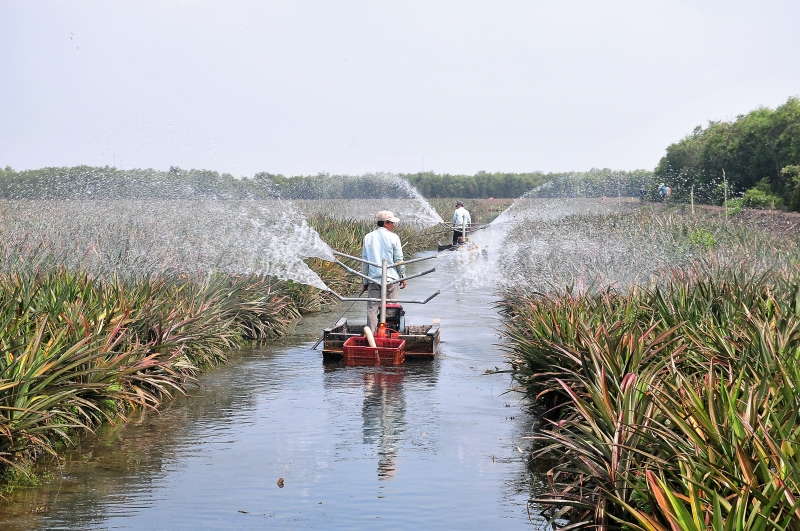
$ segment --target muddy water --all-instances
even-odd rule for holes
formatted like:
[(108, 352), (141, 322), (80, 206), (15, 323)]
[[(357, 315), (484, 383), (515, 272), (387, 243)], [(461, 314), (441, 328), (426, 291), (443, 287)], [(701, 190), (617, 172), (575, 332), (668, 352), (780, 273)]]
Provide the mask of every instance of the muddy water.
[[(0, 521), (5, 531), (40, 529), (510, 529), (531, 527), (526, 508), (532, 486), (524, 463), (525, 435), (530, 422), (520, 410), (517, 396), (504, 394), (510, 384), (508, 375), (484, 373), (503, 366), (492, 295), (489, 291), (446, 292), (424, 306), (406, 304), (408, 324), (422, 324), (441, 317), (442, 347), (438, 359), (394, 368), (350, 368), (322, 362), (320, 351), (310, 351), (320, 328), (334, 320), (338, 312), (306, 318), (289, 338), (274, 346), (234, 353), (229, 363), (203, 377), (201, 385), (160, 413), (146, 413), (129, 424), (84, 440), (42, 488), (16, 492), (0, 508)], [(441, 272), (411, 281), (403, 296), (423, 298), (447, 281)], [(347, 315), (363, 322), (363, 304)]]

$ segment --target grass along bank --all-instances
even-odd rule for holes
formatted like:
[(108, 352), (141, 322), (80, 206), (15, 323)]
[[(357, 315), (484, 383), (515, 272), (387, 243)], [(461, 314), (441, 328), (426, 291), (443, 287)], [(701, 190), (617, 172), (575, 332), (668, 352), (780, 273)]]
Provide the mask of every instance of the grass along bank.
[(53, 455), (73, 438), (103, 422), (119, 422), (134, 408), (155, 408), (194, 381), (200, 371), (225, 361), (225, 353), (248, 340), (267, 340), (284, 334), (301, 309), (292, 298), (293, 285), (268, 278), (213, 275), (201, 281), (179, 276), (133, 279), (98, 279), (64, 270), (2, 275), (0, 279), (0, 459), (5, 475), (12, 477), (45, 454)]
[[(800, 295), (800, 255), (797, 238), (779, 237), (766, 232), (671, 213), (646, 217), (641, 213), (628, 214), (622, 224), (636, 236), (666, 231), (660, 237), (681, 244), (664, 266), (644, 282), (608, 286), (598, 283), (591, 289), (507, 290), (503, 299), (510, 361), (517, 387), (548, 412), (534, 437), (537, 445), (530, 462), (547, 457), (557, 464), (546, 474), (549, 485), (532, 500), (552, 518), (578, 527), (631, 528), (653, 531), (711, 529), (800, 529)], [(557, 223), (581, 223), (576, 218)], [(604, 226), (613, 233), (610, 221)]]

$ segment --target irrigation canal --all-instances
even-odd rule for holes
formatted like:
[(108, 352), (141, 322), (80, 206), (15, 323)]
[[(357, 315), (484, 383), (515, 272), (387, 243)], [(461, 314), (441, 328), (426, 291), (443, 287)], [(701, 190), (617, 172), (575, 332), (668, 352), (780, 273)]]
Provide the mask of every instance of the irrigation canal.
[[(484, 374), (503, 364), (494, 298), (489, 288), (444, 293), (426, 305), (406, 305), (408, 324), (422, 324), (441, 317), (442, 343), (438, 359), (397, 368), (351, 368), (322, 362), (320, 351), (310, 350), (323, 326), (329, 326), (339, 311), (303, 319), (292, 335), (273, 346), (233, 353), (229, 363), (204, 376), (200, 385), (159, 413), (147, 412), (128, 424), (85, 439), (42, 487), (18, 491), (0, 505), (0, 521), (6, 531), (45, 529), (462, 529), (504, 529), (531, 528), (526, 507), (532, 484), (525, 465), (525, 434), (531, 422), (519, 408), (518, 395), (504, 394), (511, 384), (508, 374)], [(402, 296), (420, 300), (447, 281), (444, 271), (412, 280)], [(362, 323), (366, 305), (358, 304), (347, 317)]]

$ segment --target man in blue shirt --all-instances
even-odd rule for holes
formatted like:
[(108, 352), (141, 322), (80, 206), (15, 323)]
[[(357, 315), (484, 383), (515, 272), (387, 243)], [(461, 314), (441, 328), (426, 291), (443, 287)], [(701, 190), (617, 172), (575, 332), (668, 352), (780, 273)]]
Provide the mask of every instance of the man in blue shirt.
[[(395, 224), (401, 221), (390, 211), (381, 211), (376, 214), (377, 229), (364, 236), (362, 255), (363, 259), (380, 265), (384, 259), (390, 264), (403, 261), (403, 255), (401, 242), (398, 236), (393, 233)], [(380, 302), (368, 302), (367, 324), (374, 332), (377, 328)], [(362, 264), (362, 275), (381, 281), (382, 268), (366, 264)], [(390, 267), (387, 271), (387, 280), (391, 281), (405, 278), (405, 265)], [(399, 289), (406, 288), (406, 280), (387, 287), (387, 299), (398, 299)], [(367, 297), (380, 299), (381, 289), (380, 284), (371, 283), (361, 286), (369, 292)]]

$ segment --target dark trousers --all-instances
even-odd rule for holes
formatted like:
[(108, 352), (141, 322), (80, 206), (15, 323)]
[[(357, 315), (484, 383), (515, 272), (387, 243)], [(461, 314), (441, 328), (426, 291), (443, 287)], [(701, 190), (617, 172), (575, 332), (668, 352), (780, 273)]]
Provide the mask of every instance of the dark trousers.
[(462, 237), (463, 235), (462, 231), (458, 231), (454, 230), (452, 243), (453, 245), (457, 245), (458, 243), (458, 239)]

